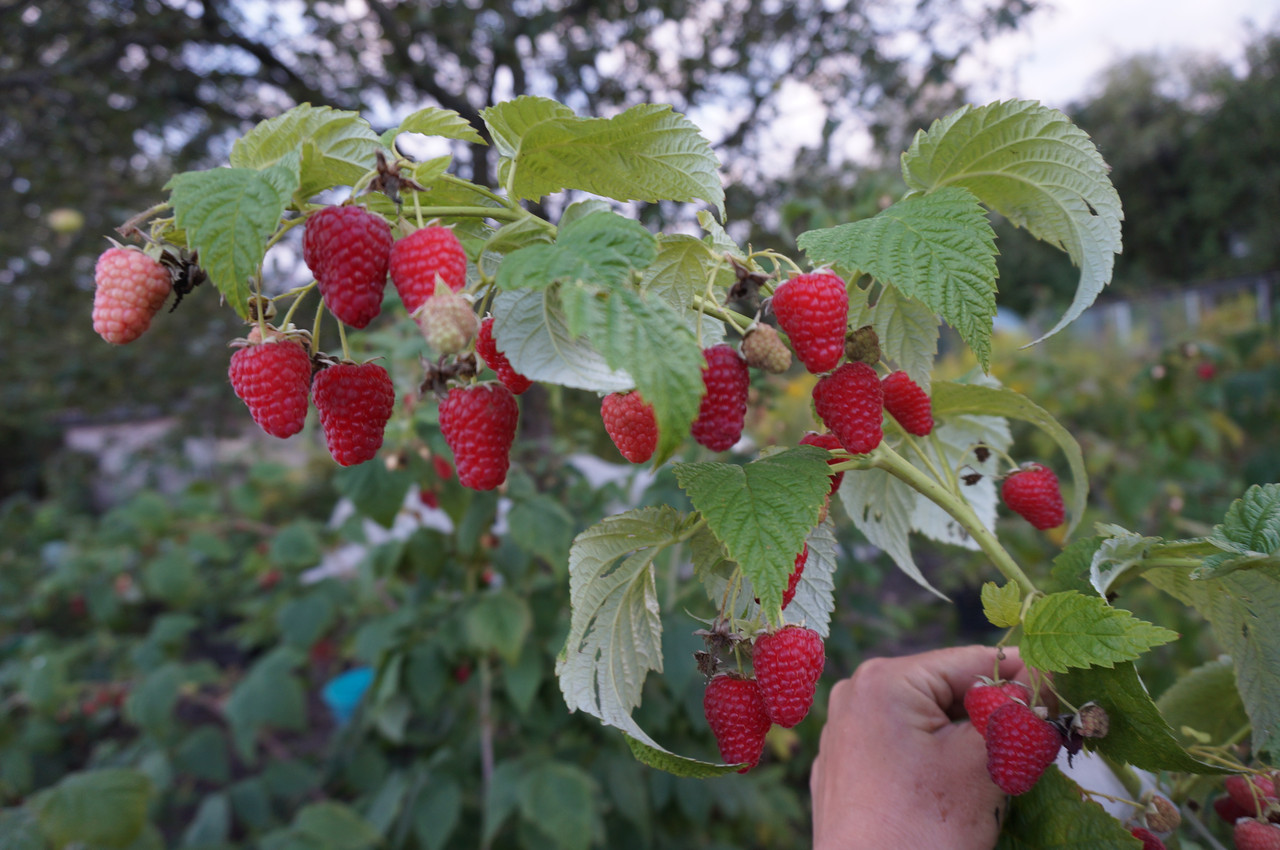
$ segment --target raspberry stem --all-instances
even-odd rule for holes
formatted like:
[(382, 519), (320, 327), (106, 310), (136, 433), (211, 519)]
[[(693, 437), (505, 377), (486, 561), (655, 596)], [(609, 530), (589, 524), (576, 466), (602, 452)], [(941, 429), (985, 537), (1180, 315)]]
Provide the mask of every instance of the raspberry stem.
[(694, 305), (701, 312), (719, 319), (733, 327), (740, 335), (744, 335), (751, 322), (749, 318), (735, 311), (730, 310), (703, 296), (694, 296)]
[[(1001, 573), (1008, 579), (1017, 583), (1025, 594), (1037, 592), (1037, 588), (1004, 548), (993, 533), (977, 518), (967, 501), (958, 495), (951, 492), (910, 463), (886, 444), (882, 443), (868, 456), (871, 466), (884, 470), (910, 486), (936, 503), (961, 524)], [(831, 469), (838, 470), (842, 465), (835, 465)]]

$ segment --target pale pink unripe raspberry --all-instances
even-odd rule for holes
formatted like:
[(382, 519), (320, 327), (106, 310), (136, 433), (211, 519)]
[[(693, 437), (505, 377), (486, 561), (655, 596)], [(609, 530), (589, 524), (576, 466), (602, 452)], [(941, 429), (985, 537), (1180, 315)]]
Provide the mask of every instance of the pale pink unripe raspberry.
[(107, 341), (114, 344), (126, 344), (138, 338), (148, 329), (153, 317), (159, 312), (172, 288), (172, 278), (164, 266), (141, 251), (133, 248), (116, 247), (107, 250), (99, 257), (95, 269), (95, 297), (92, 317), (94, 330)]

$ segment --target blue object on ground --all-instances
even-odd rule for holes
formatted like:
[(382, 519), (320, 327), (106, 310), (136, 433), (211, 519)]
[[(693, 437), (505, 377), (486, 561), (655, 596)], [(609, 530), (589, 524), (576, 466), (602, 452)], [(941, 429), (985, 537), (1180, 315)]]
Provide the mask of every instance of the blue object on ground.
[(376, 673), (372, 667), (358, 667), (347, 671), (335, 677), (324, 685), (321, 694), (322, 698), (333, 714), (336, 722), (340, 725), (344, 725), (351, 720), (360, 702), (372, 683)]

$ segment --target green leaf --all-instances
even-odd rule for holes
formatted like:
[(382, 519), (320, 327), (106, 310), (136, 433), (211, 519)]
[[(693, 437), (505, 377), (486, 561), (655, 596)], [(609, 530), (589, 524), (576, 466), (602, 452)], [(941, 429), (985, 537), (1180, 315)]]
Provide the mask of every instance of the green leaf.
[(263, 726), (295, 731), (306, 728), (306, 700), (303, 687), (292, 671), (303, 661), (303, 656), (294, 650), (279, 647), (256, 662), (245, 677), (233, 689), (225, 704), (225, 713), (232, 730), (237, 748), (243, 759), (253, 761), (257, 734)]
[(494, 839), (508, 818), (518, 807), (518, 796), (525, 769), (522, 761), (508, 760), (498, 763), (493, 773), (484, 801), (482, 824), (482, 843), (491, 846)]
[(790, 572), (810, 530), (814, 528), (830, 485), (827, 463), (828, 454), (813, 447), (803, 446), (758, 459), (744, 466), (709, 462), (677, 464), (675, 477), (717, 538), (723, 542), (728, 556), (742, 566), (770, 622), (775, 624)]
[(694, 125), (668, 105), (638, 104), (611, 118), (583, 118), (548, 99), (525, 96), (483, 110), (482, 115), (504, 160), (500, 166), (500, 178), (514, 198), (532, 200), (565, 189), (578, 189), (622, 201), (709, 201), (724, 216), (724, 192), (718, 172), (719, 163), (712, 149)]
[(308, 805), (299, 812), (293, 823), (293, 829), (298, 833), (318, 843), (327, 850), (365, 850), (381, 843), (381, 836), (375, 828), (348, 806), (335, 802), (327, 801)]
[(447, 171), (452, 162), (452, 155), (445, 155), (416, 163), (413, 167), (411, 175), (414, 181), (423, 186), (428, 186)]
[(462, 810), (462, 790), (456, 782), (446, 777), (439, 777), (429, 783), (418, 796), (414, 806), (413, 822), (415, 835), (426, 850), (440, 850), (448, 846), (450, 839), (458, 824)]
[(494, 283), (501, 289), (544, 289), (558, 283), (579, 282), (616, 286), (624, 282), (632, 271), (650, 265), (657, 253), (657, 244), (654, 236), (638, 222), (610, 212), (595, 212), (574, 221), (562, 228), (554, 245), (535, 244), (508, 254), (499, 267)]
[(597, 807), (595, 783), (591, 776), (576, 766), (562, 762), (540, 762), (525, 774), (519, 788), (518, 798), (521, 816), (529, 823), (552, 845), (570, 850), (588, 850), (592, 842), (592, 829)]
[(996, 846), (998, 850), (1048, 850), (1052, 848), (1075, 850), (1141, 850), (1141, 844), (1121, 823), (1096, 802), (1084, 796), (1079, 786), (1061, 773), (1057, 765), (1051, 765), (1030, 792), (1013, 798)]
[(653, 559), (680, 539), (685, 517), (668, 507), (638, 509), (607, 518), (578, 535), (569, 554), (571, 628), (555, 668), (568, 710), (582, 710), (656, 747), (630, 716), (640, 703), (642, 687), (648, 671), (662, 672), (661, 627), (653, 566)]
[(181, 687), (187, 679), (184, 667), (176, 663), (168, 663), (148, 673), (142, 681), (130, 691), (124, 706), (125, 717), (131, 723), (153, 735), (163, 734), (171, 729), (173, 724), (173, 712), (176, 705)]
[(337, 612), (333, 602), (326, 593), (317, 591), (289, 601), (276, 613), (276, 622), (285, 643), (301, 650), (306, 650), (320, 638), (333, 622)]
[(355, 112), (302, 104), (272, 119), (259, 123), (255, 128), (234, 143), (230, 156), (230, 164), (236, 168), (260, 169), (273, 165), (291, 153), (303, 151), (302, 179), (296, 190), (299, 197), (306, 199), (323, 190), (339, 185), (353, 185), (366, 173), (375, 167), (380, 141), (366, 120)]
[(856, 528), (876, 547), (890, 556), (899, 569), (919, 585), (944, 600), (948, 598), (931, 585), (915, 563), (911, 553), (909, 540), (918, 493), (908, 485), (884, 470), (877, 469), (859, 470), (846, 470), (842, 484), (838, 492), (840, 501)]
[(1211, 661), (1194, 669), (1182, 676), (1160, 696), (1156, 703), (1161, 714), (1184, 745), (1203, 743), (1222, 746), (1249, 722), (1236, 686), (1235, 673), (1229, 659)]
[(669, 459), (684, 441), (697, 414), (705, 387), (701, 375), (706, 361), (693, 334), (683, 325), (679, 314), (661, 298), (645, 298), (628, 288), (611, 293), (604, 304), (599, 326), (592, 331), (592, 337), (610, 367), (627, 370), (641, 396), (653, 407), (658, 429), (658, 443), (651, 462), (656, 467)]
[(459, 140), (474, 144), (487, 144), (476, 129), (457, 112), (439, 107), (426, 107), (411, 114), (401, 121), (400, 125), (384, 134), (383, 139), (396, 136), (402, 133), (413, 133)]
[(1210, 622), (1217, 643), (1233, 660), (1238, 688), (1253, 727), (1252, 739), (1256, 751), (1274, 747), (1280, 735), (1280, 631), (1274, 627), (1275, 612), (1280, 609), (1280, 568), (1270, 567), (1235, 571), (1204, 580), (1193, 580), (1186, 567), (1153, 567), (1144, 571), (1143, 578), (1195, 609)]
[(1089, 581), (1089, 571), (1093, 556), (1101, 544), (1101, 537), (1091, 537), (1074, 541), (1054, 558), (1048, 581), (1042, 584), (1041, 589), (1048, 593), (1065, 590), (1075, 590), (1087, 595), (1095, 592)]
[(47, 850), (47, 845), (40, 833), (38, 823), (34, 815), (27, 808), (0, 809), (0, 850)]
[(1222, 523), (1215, 526), (1207, 541), (1224, 551), (1206, 557), (1201, 568), (1191, 575), (1196, 579), (1213, 578), (1239, 569), (1280, 568), (1280, 484), (1254, 485), (1239, 499), (1232, 503)]
[(262, 172), (246, 168), (217, 168), (175, 175), (167, 184), (177, 225), (187, 231), (189, 245), (198, 252), (200, 264), (221, 294), (240, 316), (246, 318), (251, 278), (259, 273), (269, 239), (276, 229), (292, 191), (283, 192), (289, 181), (280, 179), (282, 172)]
[(734, 283), (735, 277), (729, 266), (719, 259), (704, 241), (688, 234), (661, 234), (659, 238), (657, 256), (643, 270), (641, 289), (648, 296), (657, 295), (674, 308), (682, 310), (690, 306), (695, 297), (704, 294), (709, 276), (718, 265), (714, 286), (726, 289)]
[(967, 106), (933, 123), (927, 132), (919, 132), (902, 159), (903, 176), (912, 191), (934, 194), (948, 187), (965, 187), (984, 204), (1032, 234), (1067, 252), (1082, 272), (1076, 294), (1065, 315), (1041, 340), (1056, 333), (1080, 315), (1111, 279), (1115, 255), (1121, 252), (1121, 202), (1108, 177), (1109, 168), (1090, 139), (1061, 112), (1026, 100), (1001, 102), (979, 107)]
[(391, 471), (383, 463), (364, 463), (354, 466), (337, 469), (333, 475), (333, 484), (340, 494), (350, 499), (361, 513), (383, 526), (390, 528), (404, 502), (405, 495), (415, 478), (407, 467)]
[(497, 293), (492, 310), (495, 318), (493, 333), (498, 346), (518, 372), (535, 381), (603, 393), (632, 389), (635, 383), (628, 373), (608, 366), (604, 357), (588, 338), (570, 332), (557, 289), (543, 291), (525, 290)]
[(1031, 604), (1023, 620), (1024, 635), (1019, 647), (1026, 665), (1045, 671), (1064, 672), (1070, 668), (1107, 667), (1136, 658), (1151, 648), (1177, 639), (1177, 633), (1136, 618), (1130, 612), (1113, 608), (1101, 597), (1084, 595), (1076, 591), (1065, 591), (1042, 597)]
[(1055, 442), (1064, 453), (1072, 476), (1072, 491), (1070, 504), (1070, 518), (1067, 530), (1068, 537), (1083, 516), (1088, 496), (1088, 480), (1080, 447), (1074, 437), (1047, 411), (1024, 396), (1008, 388), (950, 382), (936, 382), (932, 388), (932, 404), (935, 417), (942, 418), (954, 414), (985, 414), (1028, 422), (1041, 430)]
[(1017, 584), (1011, 581), (1002, 586), (991, 581), (982, 584), (980, 595), (984, 613), (990, 623), (998, 628), (1011, 628), (1021, 623), (1022, 594)]
[(802, 624), (815, 631), (825, 639), (829, 634), (831, 615), (834, 609), (834, 577), (838, 563), (838, 546), (833, 523), (829, 518), (811, 531), (806, 540), (809, 553), (793, 599), (783, 612), (784, 622), (790, 624)]
[(726, 765), (702, 761), (676, 755), (660, 748), (654, 748), (630, 736), (623, 734), (627, 744), (635, 758), (642, 763), (680, 777), (703, 779), (735, 773), (741, 765)]
[(139, 771), (120, 768), (107, 768), (69, 774), (53, 787), (39, 794), (30, 804), (44, 836), (58, 848), (77, 842), (111, 848), (125, 848), (140, 836), (146, 823), (148, 805), (154, 789), (150, 780)]
[(939, 322), (936, 312), (922, 301), (904, 294), (894, 287), (882, 287), (874, 306), (867, 303), (872, 291), (851, 293), (849, 325), (854, 330), (870, 324), (877, 333), (883, 359), (908, 373), (913, 380), (926, 391), (930, 389), (939, 336)]
[(1146, 770), (1184, 772), (1203, 774), (1228, 773), (1232, 771), (1201, 762), (1183, 749), (1148, 693), (1133, 664), (1125, 661), (1110, 669), (1099, 667), (1068, 671), (1055, 676), (1054, 683), (1063, 697), (1077, 706), (1092, 700), (1106, 710), (1110, 721), (1108, 734), (1103, 738), (1085, 739), (1086, 746), (1122, 763)]
[(231, 806), (226, 795), (219, 793), (212, 793), (203, 797), (195, 813), (183, 834), (181, 845), (188, 847), (199, 847), (223, 844), (229, 841), (231, 828)]
[(1145, 537), (1116, 527), (1108, 530), (1116, 532), (1104, 538), (1093, 554), (1089, 567), (1090, 584), (1097, 593), (1103, 596), (1107, 595), (1114, 581), (1134, 566), (1139, 566), (1153, 545), (1160, 542), (1160, 537)]
[(468, 645), (479, 652), (494, 652), (501, 656), (509, 663), (514, 664), (518, 659), (532, 626), (532, 614), (526, 601), (510, 591), (499, 591), (482, 597), (467, 610), (464, 621), (465, 634)]
[(869, 219), (802, 234), (796, 243), (816, 263), (832, 263), (842, 268), (866, 272), (880, 282), (924, 303), (956, 329), (978, 358), (985, 371), (989, 366), (992, 323), (995, 312), (996, 275), (994, 232), (975, 194), (963, 188), (949, 187), (927, 195), (906, 198)]

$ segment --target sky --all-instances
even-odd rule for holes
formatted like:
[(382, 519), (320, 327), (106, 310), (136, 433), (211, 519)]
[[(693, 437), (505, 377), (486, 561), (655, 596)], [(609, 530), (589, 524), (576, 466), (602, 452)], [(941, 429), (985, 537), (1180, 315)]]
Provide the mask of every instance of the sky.
[(1031, 16), (1031, 21), (1017, 32), (1000, 37), (959, 69), (960, 79), (972, 83), (975, 102), (1009, 98), (1029, 98), (1060, 109), (1096, 90), (1100, 72), (1118, 60), (1138, 53), (1192, 50), (1238, 61), (1248, 37), (1246, 22), (1253, 22), (1260, 31), (1280, 24), (1280, 0), (1057, 0)]

